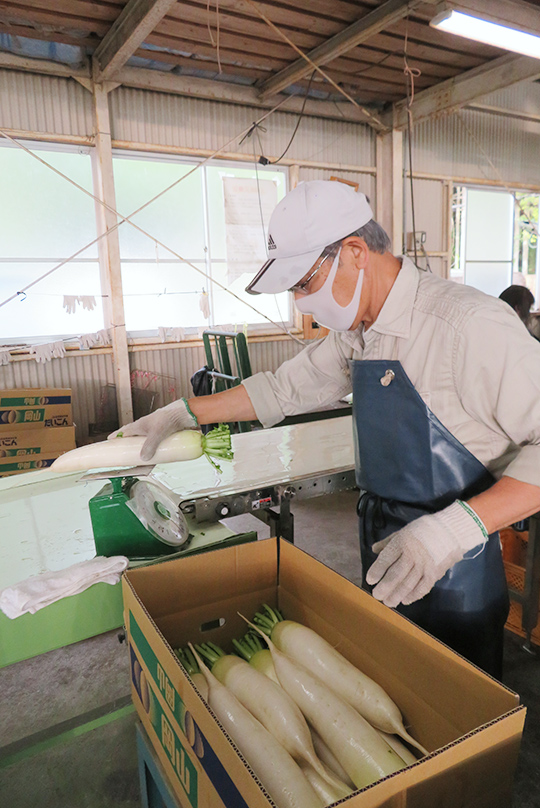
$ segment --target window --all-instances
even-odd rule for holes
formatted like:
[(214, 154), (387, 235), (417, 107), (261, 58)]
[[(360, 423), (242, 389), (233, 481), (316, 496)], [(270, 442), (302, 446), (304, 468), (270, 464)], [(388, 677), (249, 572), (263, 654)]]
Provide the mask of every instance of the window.
[(540, 280), (538, 242), (538, 221), (539, 195), (519, 192), (511, 193), (502, 190), (469, 188), (457, 185), (454, 189), (452, 217), (453, 221), (451, 279), (476, 287), (496, 297), (512, 283), (527, 286), (538, 301)]
[[(194, 170), (198, 164), (156, 155), (127, 154), (117, 152), (114, 156), (114, 174), (118, 212), (127, 216), (184, 176), (181, 182), (130, 219), (150, 235), (143, 235), (126, 222), (120, 226), (119, 231), (126, 324), (128, 331), (137, 336), (154, 334), (158, 328), (182, 328), (188, 330), (211, 326), (243, 327), (246, 323), (255, 328), (269, 326), (264, 315), (276, 322), (292, 323), (291, 303), (288, 294), (256, 297), (245, 294), (244, 288), (266, 258), (266, 232), (271, 211), (286, 192), (286, 175), (284, 169), (248, 168), (233, 164), (212, 162)], [(175, 255), (165, 248), (173, 248)]]
[[(131, 216), (118, 227), (126, 325), (132, 336), (155, 336), (159, 328), (178, 328), (190, 333), (207, 326), (268, 328), (268, 320), (293, 324), (290, 295), (252, 297), (243, 290), (267, 257), (265, 233), (272, 210), (286, 192), (286, 170), (269, 167), (249, 168), (242, 165), (217, 162), (203, 165), (166, 156), (123, 152), (114, 154), (113, 166), (116, 192), (116, 206), (120, 216)], [(0, 302), (16, 294), (32, 281), (40, 281), (1, 308), (0, 338), (4, 344), (44, 341), (93, 333), (104, 328), (103, 300), (97, 243), (47, 276), (48, 272), (97, 238), (95, 200), (18, 147), (9, 143), (0, 145)], [(30, 150), (93, 194), (90, 148), (28, 143)]]
[[(96, 238), (95, 205), (92, 199), (16, 146), (8, 143), (0, 145), (0, 303)], [(97, 248), (95, 244), (74, 260), (68, 263), (2, 308), (0, 316), (0, 338), (6, 344), (28, 339), (90, 333), (103, 328), (103, 316)], [(42, 158), (92, 193), (92, 170), (89, 150), (40, 144), (26, 144)], [(63, 305), (65, 295), (78, 297), (86, 296), (85, 307), (77, 301), (71, 314)]]

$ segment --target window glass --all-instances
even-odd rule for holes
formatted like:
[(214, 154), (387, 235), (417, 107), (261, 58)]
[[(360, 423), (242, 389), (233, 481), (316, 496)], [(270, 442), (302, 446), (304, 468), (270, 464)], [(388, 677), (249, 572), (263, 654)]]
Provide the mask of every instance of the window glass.
[[(162, 244), (138, 232), (126, 222), (119, 229), (126, 324), (128, 331), (137, 336), (155, 333), (159, 327), (192, 329), (225, 325), (242, 327), (246, 324), (262, 327), (270, 325), (265, 316), (276, 322), (290, 322), (292, 316), (289, 295), (254, 297), (245, 293), (244, 288), (267, 258), (266, 234), (271, 211), (286, 192), (286, 173), (282, 170), (257, 170), (230, 164), (209, 164), (196, 168), (197, 164), (149, 155), (128, 156), (115, 153), (114, 168), (117, 208), (121, 215), (128, 215), (181, 177), (187, 177), (131, 219)], [(165, 247), (170, 247), (203, 272), (175, 259)], [(210, 280), (217, 280), (225, 289), (219, 287)], [(204, 301), (200, 298), (204, 292), (209, 296)]]
[[(89, 196), (18, 147), (1, 144), (0, 152), (0, 303), (96, 238), (95, 203)], [(0, 336), (4, 341), (94, 332), (104, 327), (97, 259), (97, 243), (73, 260), (36, 284), (23, 295), (2, 307), (0, 319)], [(92, 193), (92, 172), (89, 149), (39, 145), (29, 143), (25, 145), (47, 162)], [(65, 295), (95, 297), (95, 305), (87, 300), (86, 305), (93, 305), (92, 310), (77, 302), (71, 315), (63, 306)]]
[[(99, 267), (96, 261), (82, 263), (70, 262), (42, 280), (24, 294), (16, 298), (0, 309), (0, 339), (24, 342), (25, 337), (35, 340), (42, 337), (46, 340), (53, 337), (74, 336), (96, 332), (103, 328), (103, 300), (101, 296)], [(0, 262), (1, 287), (7, 291), (3, 299), (54, 267), (55, 263), (37, 262)], [(80, 300), (65, 300), (65, 296), (76, 297)]]
[[(198, 169), (189, 174), (195, 166), (164, 159), (124, 157), (116, 154), (113, 161), (117, 209), (122, 216), (130, 215), (178, 180), (182, 181), (145, 207), (130, 220), (187, 260), (196, 261), (205, 260), (205, 237), (202, 172)], [(156, 245), (154, 240), (136, 230), (126, 221), (119, 228), (120, 246), (122, 259), (155, 259)], [(165, 257), (173, 258), (169, 252)]]
[[(177, 261), (161, 261), (157, 263), (131, 262), (122, 264), (122, 276), (125, 316), (129, 330), (137, 332), (154, 332), (158, 327), (188, 329), (206, 326), (208, 322), (201, 311), (200, 302), (203, 289), (209, 287), (205, 277), (190, 266)], [(195, 261), (193, 265), (205, 272), (207, 264)]]

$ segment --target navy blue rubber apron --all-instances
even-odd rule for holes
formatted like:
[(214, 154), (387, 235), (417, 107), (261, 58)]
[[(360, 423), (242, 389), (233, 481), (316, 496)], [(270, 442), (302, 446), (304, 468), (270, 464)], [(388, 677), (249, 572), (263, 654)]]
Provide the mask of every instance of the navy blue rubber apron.
[[(416, 390), (399, 362), (394, 360), (350, 360), (353, 397), (353, 422), (356, 456), (356, 476), (360, 494), (358, 506), (361, 552), (365, 590), (372, 591), (365, 581), (365, 574), (376, 558), (371, 546), (420, 516), (439, 511), (458, 499), (466, 499), (487, 489), (494, 481), (490, 473), (443, 425), (430, 410)], [(400, 605), (396, 610), (499, 680), (502, 673), (503, 630), (510, 606), (498, 533), (491, 535), (484, 549), (476, 548), (455, 564), (424, 598), (407, 606)]]

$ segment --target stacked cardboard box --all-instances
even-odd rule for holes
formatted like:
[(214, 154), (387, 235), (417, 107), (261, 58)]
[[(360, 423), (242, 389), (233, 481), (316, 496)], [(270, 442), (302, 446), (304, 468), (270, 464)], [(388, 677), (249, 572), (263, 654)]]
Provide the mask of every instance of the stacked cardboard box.
[(269, 808), (274, 805), (186, 675), (173, 650), (189, 642), (212, 641), (229, 650), (232, 638), (244, 635), (247, 627), (238, 613), (251, 617), (263, 602), (279, 607), (287, 618), (301, 621), (320, 633), (358, 667), (382, 685), (400, 707), (409, 730), (431, 753), (411, 766), (357, 792), (339, 804), (346, 808), (491, 808), (507, 808), (512, 802), (512, 785), (525, 715), (518, 696), (390, 609), (291, 544), (271, 539), (130, 570), (123, 577), (124, 621), (129, 637), (133, 702), (181, 808)]
[(0, 477), (48, 467), (61, 454), (75, 447), (75, 435), (72, 417), (71, 389), (28, 388), (28, 389), (0, 390)]

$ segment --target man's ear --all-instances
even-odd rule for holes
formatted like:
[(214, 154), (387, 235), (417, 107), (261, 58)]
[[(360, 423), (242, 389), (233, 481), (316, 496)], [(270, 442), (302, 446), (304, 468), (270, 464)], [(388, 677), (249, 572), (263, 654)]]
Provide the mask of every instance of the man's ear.
[(343, 248), (349, 248), (354, 256), (355, 264), (361, 268), (365, 268), (368, 262), (369, 256), (369, 250), (365, 241), (361, 238), (357, 236), (351, 236), (343, 241)]

